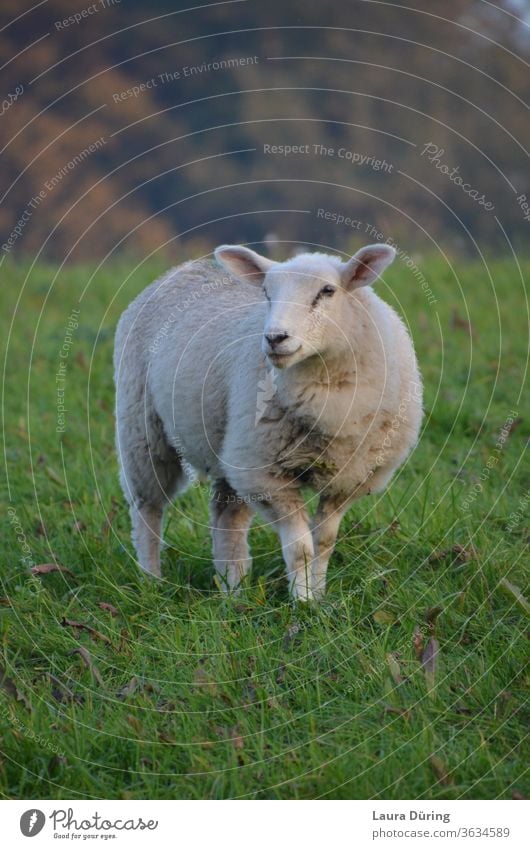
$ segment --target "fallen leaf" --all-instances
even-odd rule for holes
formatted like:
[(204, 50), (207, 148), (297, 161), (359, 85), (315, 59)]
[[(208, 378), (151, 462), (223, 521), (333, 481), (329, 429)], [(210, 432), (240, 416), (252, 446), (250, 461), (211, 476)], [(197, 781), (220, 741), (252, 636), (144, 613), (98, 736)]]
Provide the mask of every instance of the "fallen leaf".
[(425, 616), (425, 620), (432, 632), (434, 630), (438, 616), (442, 613), (444, 608), (440, 606), (436, 606), (431, 608), (427, 609)]
[(278, 669), (275, 680), (277, 684), (281, 685), (284, 681), (285, 680), (286, 668), (284, 664), (280, 664), (278, 668)]
[(424, 635), (421, 629), (417, 626), (414, 630), (413, 640), (413, 644), (417, 660), (421, 660), (423, 652), (424, 639)]
[(437, 552), (433, 552), (429, 557), (427, 563), (435, 563), (443, 560), (451, 556), (454, 558), (454, 562), (463, 563), (473, 560), (476, 556), (476, 551), (472, 546), (466, 547), (459, 544), (455, 544), (450, 548)]
[(230, 740), (234, 748), (240, 750), (244, 748), (244, 740), (239, 731), (238, 727), (236, 726), (230, 730), (232, 735)]
[(391, 625), (397, 622), (396, 618), (393, 614), (388, 611), (384, 610), (377, 610), (373, 615), (373, 620), (379, 625)]
[(65, 573), (73, 576), (74, 573), (71, 570), (56, 563), (47, 563), (34, 566), (30, 570), (33, 575), (48, 574), (48, 573), (57, 572)]
[(461, 318), (458, 313), (456, 309), (453, 309), (451, 316), (451, 327), (459, 329), (466, 330), (471, 337), (473, 333), (471, 324), (469, 320)]
[(446, 786), (454, 783), (450, 775), (446, 764), (443, 759), (436, 755), (431, 755), (430, 760), (432, 768), (438, 783)]
[(400, 707), (388, 704), (384, 704), (383, 715), (387, 713), (393, 713), (399, 715), (408, 720), (410, 717), (410, 710)]
[(99, 686), (105, 686), (101, 675), (98, 669), (94, 664), (90, 655), (84, 646), (79, 646), (68, 653), (71, 655), (75, 654), (79, 654), (85, 664), (90, 671)]
[(110, 613), (113, 617), (117, 617), (119, 614), (119, 612), (116, 607), (109, 603), (104, 602), (100, 602), (99, 605), (100, 608)]
[(93, 639), (100, 640), (109, 645), (112, 643), (109, 638), (93, 627), (83, 623), (68, 619), (63, 617), (60, 624), (64, 627), (71, 627), (78, 630), (87, 631)]
[(0, 665), (0, 685), (9, 696), (22, 703), (27, 710), (31, 712), (31, 705), (23, 693), (18, 688), (14, 680), (9, 677), (4, 667)]
[(138, 734), (142, 733), (143, 729), (142, 725), (139, 719), (131, 714), (126, 715), (126, 720), (128, 723)]
[(193, 680), (195, 685), (204, 688), (210, 695), (215, 696), (218, 694), (217, 684), (210, 678), (202, 665), (199, 665), (195, 671)]
[(139, 686), (139, 681), (137, 677), (133, 676), (129, 682), (117, 693), (117, 698), (122, 700), (133, 694)]
[(52, 467), (48, 466), (45, 469), (46, 473), (51, 480), (60, 485), (64, 487), (65, 485), (64, 481), (56, 471)]
[(85, 352), (81, 350), (78, 350), (75, 356), (75, 361), (84, 371), (88, 371), (88, 361)]
[(176, 741), (174, 737), (163, 731), (159, 733), (158, 737), (159, 741), (168, 745), (176, 745)]
[(434, 688), (437, 670), (437, 658), (439, 650), (439, 645), (437, 640), (433, 636), (429, 640), (422, 653), (421, 662), (423, 667), (428, 688), (430, 691)]
[(505, 578), (501, 578), (499, 585), (504, 592), (512, 597), (524, 613), (528, 616), (530, 616), (530, 605), (519, 587), (513, 584)]
[(112, 528), (112, 524), (118, 512), (120, 505), (116, 498), (113, 496), (111, 500), (111, 508), (106, 514), (104, 523), (103, 523), (101, 531), (102, 535), (107, 536)]
[(203, 740), (199, 738), (195, 737), (191, 740), (202, 749), (209, 749), (214, 748), (216, 742), (209, 740)]
[(403, 681), (399, 664), (394, 653), (387, 653), (386, 658), (392, 677), (396, 685), (400, 685)]
[(400, 519), (394, 518), (390, 524), (387, 529), (387, 533), (394, 534), (400, 531), (401, 527), (401, 525), (399, 520)]

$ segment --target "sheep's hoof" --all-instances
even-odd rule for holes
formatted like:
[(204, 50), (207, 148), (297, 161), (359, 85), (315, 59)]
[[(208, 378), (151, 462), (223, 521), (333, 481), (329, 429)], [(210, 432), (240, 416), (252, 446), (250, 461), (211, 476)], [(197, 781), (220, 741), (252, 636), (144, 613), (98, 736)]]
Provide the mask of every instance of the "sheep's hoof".
[(316, 601), (312, 589), (308, 587), (298, 588), (294, 585), (291, 590), (291, 597), (294, 602), (307, 604)]
[(161, 571), (159, 567), (158, 570), (154, 571), (140, 567), (140, 574), (144, 577), (157, 581), (162, 579)]

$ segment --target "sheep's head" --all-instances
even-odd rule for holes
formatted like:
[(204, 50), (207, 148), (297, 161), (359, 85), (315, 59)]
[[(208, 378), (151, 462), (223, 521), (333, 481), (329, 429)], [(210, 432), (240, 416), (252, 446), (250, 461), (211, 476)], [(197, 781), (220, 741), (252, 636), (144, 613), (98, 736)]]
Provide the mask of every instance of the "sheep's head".
[(345, 325), (353, 307), (351, 293), (356, 289), (373, 283), (395, 257), (395, 249), (385, 243), (363, 247), (347, 262), (342, 262), (339, 258), (318, 253), (298, 255), (284, 262), (275, 262), (243, 246), (220, 246), (215, 251), (215, 257), (222, 266), (237, 277), (261, 288), (268, 302), (268, 310), (263, 333), (262, 349), (272, 365), (278, 368), (286, 368), (311, 356), (320, 355), (340, 347), (340, 336), (344, 336)]

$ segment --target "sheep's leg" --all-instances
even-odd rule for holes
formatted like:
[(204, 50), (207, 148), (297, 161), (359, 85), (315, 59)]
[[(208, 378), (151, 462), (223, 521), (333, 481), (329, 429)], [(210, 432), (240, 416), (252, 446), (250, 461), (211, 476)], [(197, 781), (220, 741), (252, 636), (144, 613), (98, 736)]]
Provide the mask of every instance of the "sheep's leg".
[(300, 601), (308, 601), (313, 598), (312, 587), (311, 565), (314, 555), (313, 541), (307, 515), (305, 510), (295, 516), (291, 516), (286, 519), (282, 519), (278, 524), (278, 530), (282, 546), (282, 551), (285, 562), (290, 591), (293, 598)]
[(326, 586), (326, 576), (329, 560), (334, 549), (341, 520), (350, 502), (333, 499), (322, 499), (312, 522), (312, 533), (315, 553), (312, 565), (312, 586), (314, 597), (318, 599), (324, 597)]
[(225, 480), (216, 483), (210, 504), (211, 510), (213, 547), (215, 568), (220, 580), (222, 588), (227, 592), (236, 592), (250, 568), (251, 562), (247, 538), (250, 525), (253, 517), (253, 513), (247, 502), (241, 499)]
[(160, 553), (162, 520), (165, 508), (179, 488), (185, 487), (187, 480), (178, 455), (174, 448), (167, 442), (161, 421), (157, 415), (147, 394), (140, 400), (130, 398), (130, 388), (126, 382), (124, 389), (118, 384), (117, 424), (117, 448), (120, 465), (120, 477), (123, 490), (129, 504), (132, 524), (132, 538), (140, 567), (151, 576), (160, 577)]
[(130, 510), (132, 525), (132, 538), (138, 558), (139, 564), (143, 570), (154, 577), (161, 577), (160, 557), (161, 534), (163, 514), (163, 509), (159, 506), (145, 504), (139, 508), (132, 504)]
[(273, 526), (280, 538), (289, 586), (290, 593), (295, 600), (308, 601), (312, 599), (312, 581), (311, 566), (314, 555), (314, 549), (308, 514), (301, 496), (284, 489), (279, 499), (277, 492), (271, 502), (257, 502), (256, 508)]

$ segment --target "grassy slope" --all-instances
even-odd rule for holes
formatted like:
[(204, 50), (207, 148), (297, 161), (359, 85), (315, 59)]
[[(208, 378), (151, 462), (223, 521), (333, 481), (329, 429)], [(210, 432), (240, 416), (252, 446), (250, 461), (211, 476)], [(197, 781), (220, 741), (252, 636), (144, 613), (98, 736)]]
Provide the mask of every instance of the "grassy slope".
[[(129, 523), (118, 483), (113, 447), (112, 331), (119, 313), (133, 296), (162, 269), (151, 264), (126, 279), (132, 264), (114, 263), (90, 278), (90, 269), (72, 268), (59, 273), (43, 264), (28, 275), (9, 343), (5, 396), (7, 456), (11, 496), (35, 563), (51, 562), (52, 554), (73, 573), (32, 576), (21, 562), (20, 543), (4, 509), (3, 598), (0, 612), (3, 664), (32, 709), (13, 697), (8, 682), (0, 691), (0, 722), (3, 729), (0, 792), (10, 797), (202, 797), (477, 798), (511, 797), (513, 789), (524, 793), (524, 611), (497, 586), (504, 575), (525, 590), (524, 563), (529, 531), (527, 513), (507, 532), (508, 518), (528, 493), (529, 481), (522, 460), (530, 419), (520, 399), (528, 335), (522, 286), (512, 263), (491, 265), (492, 283), (483, 267), (458, 264), (459, 281), (439, 262), (423, 264), (438, 303), (431, 307), (403, 264), (397, 262), (378, 291), (402, 309), (411, 324), (426, 382), (426, 425), (421, 444), (386, 494), (361, 501), (346, 516), (330, 571), (329, 595), (320, 610), (294, 610), (288, 605), (276, 538), (257, 524), (251, 536), (255, 563), (252, 586), (236, 601), (219, 598), (212, 582), (205, 491), (195, 489), (180, 500), (170, 514), (162, 584), (143, 581), (130, 559)], [(66, 366), (67, 427), (61, 443), (56, 432), (55, 376), (67, 318), (87, 282), (78, 329)], [(431, 688), (413, 648), (414, 630), (420, 628), (424, 646), (434, 634), (425, 621), (428, 608), (442, 607), (434, 632), (441, 647)], [(4, 339), (27, 269), (3, 265), (1, 320)], [(494, 451), (498, 433), (513, 409), (525, 418), (499, 453)], [(429, 555), (459, 544), (476, 550), (464, 563), (451, 556), (428, 563)], [(452, 309), (465, 316), (464, 294), (474, 328), (472, 360), (467, 330), (451, 326)], [(492, 454), (499, 458), (467, 511), (462, 506)], [(110, 643), (61, 623), (63, 617), (94, 626)], [(92, 674), (75, 648), (85, 646), (98, 670)], [(116, 606), (118, 617), (98, 607), (100, 601)], [(128, 695), (120, 692), (135, 676), (137, 682)], [(110, 511), (112, 531), (104, 522)]]

